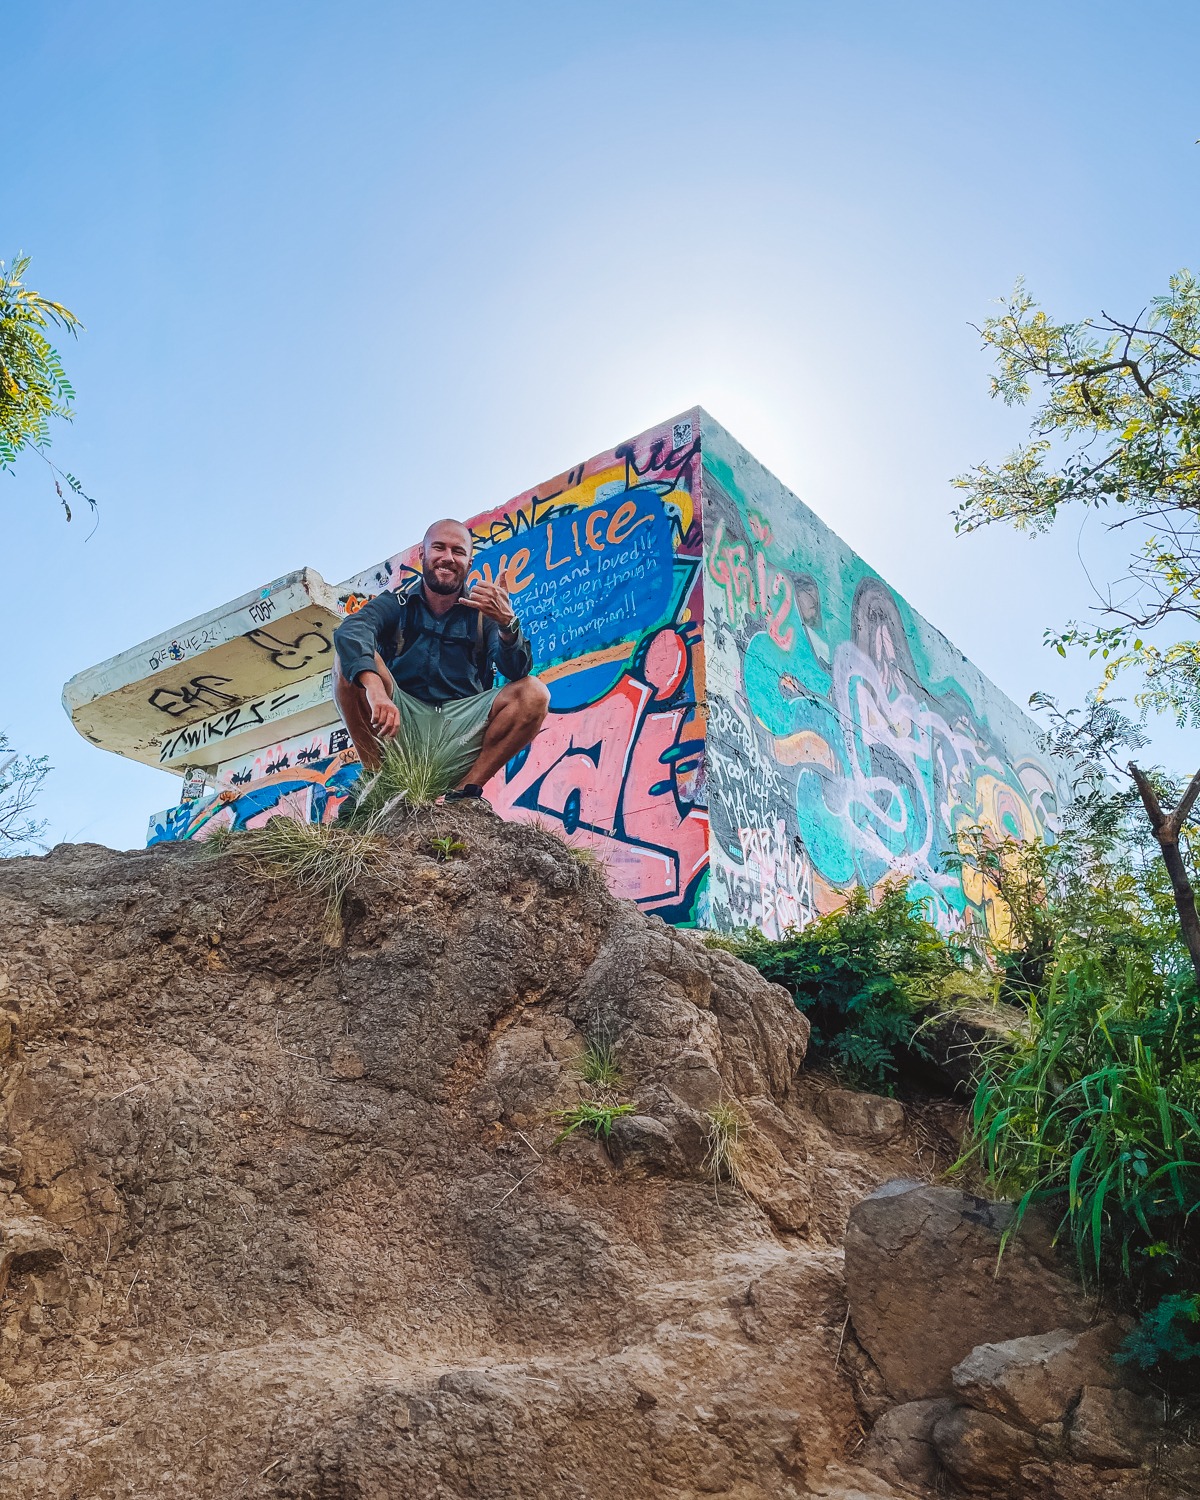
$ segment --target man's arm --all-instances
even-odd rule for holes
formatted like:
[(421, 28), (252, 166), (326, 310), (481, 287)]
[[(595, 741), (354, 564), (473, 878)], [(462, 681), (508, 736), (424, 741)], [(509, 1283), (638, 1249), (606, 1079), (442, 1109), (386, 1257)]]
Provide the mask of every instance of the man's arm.
[(532, 649), (518, 625), (513, 631), (506, 628), (516, 615), (503, 579), (495, 583), (481, 582), (469, 593), (463, 596), (462, 602), (479, 610), (488, 620), (488, 650), (495, 664), (503, 675), (511, 680), (518, 680), (531, 674), (532, 668)]
[(347, 616), (334, 632), (334, 642), (342, 672), (348, 682), (355, 683), (363, 672), (376, 673), (375, 657), (377, 652), (387, 660), (401, 624), (404, 606), (395, 593), (388, 591), (376, 596), (354, 614)]
[(532, 670), (532, 647), (518, 624), (515, 633), (509, 634), (496, 624), (493, 646), (493, 661), (504, 677), (514, 681), (529, 676)]

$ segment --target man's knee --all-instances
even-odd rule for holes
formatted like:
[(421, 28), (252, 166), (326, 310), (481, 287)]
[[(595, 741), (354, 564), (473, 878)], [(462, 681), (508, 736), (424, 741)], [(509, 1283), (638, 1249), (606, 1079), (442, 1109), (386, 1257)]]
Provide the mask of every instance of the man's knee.
[(550, 701), (550, 692), (538, 678), (529, 676), (512, 685), (518, 689), (518, 702), (524, 715), (536, 729), (540, 725), (548, 712)]
[(548, 711), (550, 696), (548, 689), (535, 677), (527, 677), (507, 684), (497, 696), (491, 716), (504, 709), (506, 718), (512, 716), (528, 732), (530, 739), (538, 731)]

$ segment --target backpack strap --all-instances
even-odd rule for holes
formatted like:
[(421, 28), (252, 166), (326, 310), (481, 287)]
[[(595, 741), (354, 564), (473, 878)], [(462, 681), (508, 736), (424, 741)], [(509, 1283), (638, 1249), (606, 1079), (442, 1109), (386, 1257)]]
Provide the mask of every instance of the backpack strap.
[(477, 672), (484, 689), (488, 691), (494, 684), (494, 671), (487, 648), (484, 619), (482, 611), (476, 611), (475, 651)]
[(411, 590), (406, 593), (396, 593), (402, 607), (401, 619), (396, 631), (393, 649), (390, 660), (395, 660), (405, 651), (406, 644), (410, 644), (415, 633), (411, 629), (411, 612), (416, 590)]

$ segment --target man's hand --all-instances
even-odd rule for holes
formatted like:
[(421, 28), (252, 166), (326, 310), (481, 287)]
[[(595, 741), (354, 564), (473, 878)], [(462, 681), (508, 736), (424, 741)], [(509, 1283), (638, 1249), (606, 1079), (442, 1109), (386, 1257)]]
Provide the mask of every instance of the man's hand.
[(514, 611), (510, 597), (501, 574), (501, 580), (494, 583), (481, 582), (469, 593), (462, 596), (461, 602), (475, 608), (504, 628), (514, 616)]
[(400, 711), (388, 693), (379, 674), (372, 671), (364, 671), (359, 674), (358, 683), (365, 691), (372, 732), (381, 740), (390, 740), (396, 735), (400, 724)]

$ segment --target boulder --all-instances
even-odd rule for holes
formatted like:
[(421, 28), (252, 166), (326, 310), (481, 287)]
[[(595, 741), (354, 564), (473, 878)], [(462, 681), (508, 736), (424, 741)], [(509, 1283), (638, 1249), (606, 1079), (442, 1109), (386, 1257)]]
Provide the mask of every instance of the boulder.
[(910, 1181), (892, 1181), (877, 1190), (852, 1208), (845, 1238), (845, 1274), (851, 1320), (860, 1343), (877, 1366), (894, 1400), (904, 1402), (956, 1394), (951, 1371), (979, 1344), (1010, 1340), (1056, 1328), (1081, 1331), (1090, 1321), (1088, 1304), (1075, 1284), (1057, 1267), (1046, 1235), (1030, 1221), (1000, 1255), (1001, 1237), (1012, 1222), (1012, 1209), (951, 1188)]
[(673, 1135), (664, 1123), (650, 1116), (634, 1114), (618, 1117), (613, 1122), (607, 1145), (613, 1159), (624, 1169), (636, 1174), (663, 1173), (682, 1176), (686, 1167)]
[(860, 1455), (861, 1462), (890, 1483), (919, 1491), (935, 1487), (940, 1465), (932, 1439), (933, 1430), (937, 1423), (954, 1409), (954, 1403), (945, 1397), (905, 1403), (891, 1408), (876, 1422)]
[(816, 1100), (815, 1111), (820, 1119), (837, 1134), (857, 1140), (882, 1144), (895, 1138), (904, 1129), (905, 1117), (903, 1107), (895, 1100), (847, 1089), (826, 1089)]
[(1119, 1384), (1119, 1373), (1111, 1358), (1122, 1337), (1118, 1324), (1110, 1322), (1080, 1333), (1065, 1329), (994, 1343), (978, 1345), (951, 1373), (955, 1390), (962, 1402), (979, 1410), (989, 1410), (1031, 1431), (1050, 1423), (1060, 1422), (1086, 1386), (1113, 1387)]
[(791, 1233), (799, 1232), (809, 1224), (812, 1200), (811, 1188), (806, 1178), (789, 1164), (783, 1153), (770, 1137), (751, 1124), (743, 1132), (735, 1165), (737, 1184), (770, 1218), (778, 1230)]
[(1115, 1468), (1135, 1467), (1149, 1459), (1163, 1422), (1160, 1404), (1126, 1389), (1088, 1385), (1084, 1390), (1070, 1421), (1068, 1443), (1072, 1456), (1082, 1461)]
[(1011, 1488), (1021, 1495), (1044, 1494), (1044, 1488), (1026, 1482), (1031, 1478), (1026, 1467), (1038, 1461), (1037, 1445), (1032, 1435), (988, 1412), (979, 1412), (963, 1407), (955, 1407), (935, 1423), (932, 1432), (932, 1443), (942, 1464), (967, 1489), (994, 1497)]

